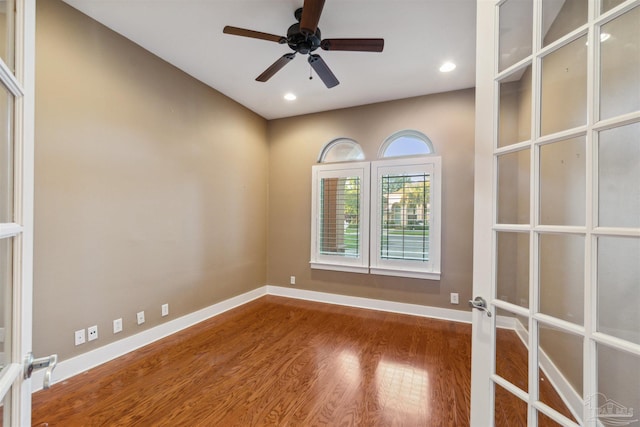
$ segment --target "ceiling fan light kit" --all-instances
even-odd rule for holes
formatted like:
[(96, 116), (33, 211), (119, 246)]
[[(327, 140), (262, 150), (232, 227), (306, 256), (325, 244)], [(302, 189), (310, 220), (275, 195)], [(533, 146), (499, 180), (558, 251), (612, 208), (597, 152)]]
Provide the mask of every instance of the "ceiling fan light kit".
[(297, 22), (290, 26), (285, 37), (262, 32), (229, 26), (224, 26), (223, 33), (233, 35), (259, 39), (288, 45), (293, 52), (285, 54), (270, 66), (256, 78), (257, 81), (266, 82), (293, 59), (297, 53), (308, 55), (308, 61), (310, 65), (328, 89), (338, 85), (339, 81), (322, 58), (313, 52), (319, 48), (326, 51), (349, 51), (372, 52), (382, 52), (385, 41), (381, 38), (360, 38), (322, 39), (318, 23), (326, 0), (305, 0), (303, 7), (296, 10), (294, 14)]

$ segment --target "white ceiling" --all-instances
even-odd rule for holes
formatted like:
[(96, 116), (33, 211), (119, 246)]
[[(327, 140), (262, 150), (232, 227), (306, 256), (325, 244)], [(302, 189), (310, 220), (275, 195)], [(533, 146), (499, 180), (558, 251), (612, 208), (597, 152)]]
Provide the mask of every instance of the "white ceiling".
[[(319, 24), (323, 38), (385, 38), (385, 45), (383, 53), (318, 51), (340, 81), (338, 86), (328, 90), (317, 76), (309, 81), (310, 69), (306, 56), (299, 55), (266, 83), (256, 82), (255, 78), (285, 53), (291, 52), (288, 46), (266, 41), (223, 34), (221, 29), (228, 25), (285, 36), (289, 26), (295, 22), (294, 11), (303, 4), (303, 0), (63, 0), (67, 3), (267, 119), (272, 119), (472, 87), (475, 81), (475, 0), (326, 0)], [(458, 66), (452, 73), (441, 73), (438, 69), (444, 61), (454, 61)], [(285, 102), (283, 94), (293, 91), (299, 99)]]

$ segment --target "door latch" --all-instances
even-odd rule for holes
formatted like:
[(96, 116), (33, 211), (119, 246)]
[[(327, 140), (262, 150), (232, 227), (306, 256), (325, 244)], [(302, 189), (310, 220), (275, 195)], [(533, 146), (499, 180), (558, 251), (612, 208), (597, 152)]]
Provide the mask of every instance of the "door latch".
[(492, 315), (491, 311), (488, 310), (487, 304), (485, 299), (479, 296), (478, 295), (475, 299), (471, 300), (469, 300), (469, 306), (476, 309), (483, 311), (487, 314), (488, 317), (491, 317)]
[(29, 352), (25, 358), (24, 369), (24, 379), (27, 379), (31, 377), (33, 371), (40, 369), (47, 368), (44, 376), (43, 389), (47, 389), (51, 387), (52, 370), (56, 367), (57, 363), (57, 354), (46, 357), (35, 359), (32, 352)]

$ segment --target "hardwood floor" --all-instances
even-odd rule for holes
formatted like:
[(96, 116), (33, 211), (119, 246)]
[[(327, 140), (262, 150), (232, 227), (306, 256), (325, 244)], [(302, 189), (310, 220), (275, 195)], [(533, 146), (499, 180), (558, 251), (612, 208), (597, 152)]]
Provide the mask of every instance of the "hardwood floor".
[(33, 394), (33, 426), (319, 426), (469, 426), (471, 327), (465, 324), (266, 296), (63, 382), (54, 384), (51, 390)]

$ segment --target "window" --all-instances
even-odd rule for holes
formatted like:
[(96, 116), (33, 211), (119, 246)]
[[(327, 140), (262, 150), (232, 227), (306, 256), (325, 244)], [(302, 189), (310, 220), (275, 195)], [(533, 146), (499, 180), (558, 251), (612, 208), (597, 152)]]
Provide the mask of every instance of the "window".
[(393, 134), (387, 138), (381, 146), (378, 158), (387, 158), (405, 156), (426, 155), (433, 154), (434, 151), (432, 143), (428, 137), (420, 132), (413, 130), (403, 130)]
[(439, 253), (440, 243), (439, 235), (441, 162), (439, 157), (431, 156), (416, 157), (372, 162), (372, 181), (375, 185), (371, 198), (372, 249), (370, 268), (371, 273), (378, 274), (433, 279), (439, 279), (440, 273)]
[(346, 138), (338, 138), (326, 144), (320, 154), (318, 161), (320, 163), (327, 163), (345, 161), (349, 161), (364, 160), (364, 154), (360, 146), (356, 141)]
[(435, 156), (431, 141), (419, 132), (406, 130), (394, 134), (383, 143), (380, 150), (381, 159), (373, 162), (353, 162), (348, 160), (363, 158), (361, 147), (353, 140), (342, 139), (329, 142), (320, 153), (319, 161), (340, 161), (344, 163), (317, 165), (313, 167), (311, 268), (440, 280), (440, 193), (441, 159)]
[(369, 186), (370, 166), (368, 162), (334, 164), (313, 166), (312, 187), (312, 247), (311, 264), (312, 268), (364, 273), (368, 272), (369, 248), (368, 244), (369, 222), (368, 210), (369, 202)]

